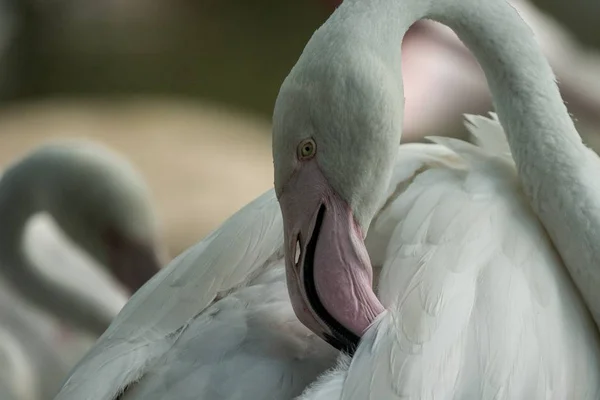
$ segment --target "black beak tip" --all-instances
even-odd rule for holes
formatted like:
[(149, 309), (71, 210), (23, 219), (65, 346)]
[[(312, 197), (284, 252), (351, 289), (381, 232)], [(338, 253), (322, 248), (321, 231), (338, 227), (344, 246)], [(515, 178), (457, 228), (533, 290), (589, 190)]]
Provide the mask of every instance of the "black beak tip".
[(358, 340), (349, 340), (348, 338), (344, 337), (339, 338), (325, 333), (324, 337), (325, 341), (335, 348), (346, 354), (351, 357), (353, 356), (355, 352), (358, 345)]

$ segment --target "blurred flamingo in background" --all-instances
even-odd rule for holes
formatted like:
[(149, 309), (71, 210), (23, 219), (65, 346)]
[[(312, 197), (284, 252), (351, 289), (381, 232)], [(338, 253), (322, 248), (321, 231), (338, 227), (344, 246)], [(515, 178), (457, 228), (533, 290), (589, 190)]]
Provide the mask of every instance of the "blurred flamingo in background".
[(161, 229), (169, 254), (176, 255), (217, 227), (230, 215), (272, 185), (272, 166), (269, 121), (265, 118), (227, 108), (207, 102), (196, 102), (169, 97), (147, 97), (119, 101), (96, 99), (52, 99), (13, 105), (0, 110), (0, 164), (11, 162), (17, 155), (26, 154), (46, 141), (84, 138), (107, 145), (127, 157), (143, 175), (151, 191), (161, 219)]
[(0, 293), (3, 299), (0, 311), (0, 387), (2, 398), (45, 399), (53, 394), (64, 374), (105, 330), (130, 296), (159, 270), (164, 261), (164, 251), (158, 236), (158, 225), (149, 194), (142, 179), (128, 162), (102, 147), (85, 141), (56, 143), (44, 146), (29, 154), (6, 170), (0, 181), (0, 273), (3, 279)]

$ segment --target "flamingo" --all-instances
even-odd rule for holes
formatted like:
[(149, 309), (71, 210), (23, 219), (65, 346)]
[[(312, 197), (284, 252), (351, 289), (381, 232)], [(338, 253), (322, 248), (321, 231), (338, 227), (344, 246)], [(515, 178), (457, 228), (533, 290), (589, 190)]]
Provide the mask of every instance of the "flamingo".
[[(63, 385), (56, 400), (293, 398), (311, 376), (320, 376), (301, 398), (386, 399), (407, 398), (599, 398), (600, 342), (596, 325), (600, 320), (597, 287), (599, 272), (591, 268), (600, 257), (597, 246), (600, 188), (588, 175), (599, 168), (598, 156), (584, 146), (563, 103), (550, 68), (527, 26), (504, 0), (374, 0), (346, 0), (313, 36), (282, 86), (275, 104), (273, 134), (275, 187), (238, 212), (204, 240), (178, 257), (136, 293)], [(499, 119), (471, 118), (479, 146), (456, 140), (436, 138), (437, 145), (415, 144), (400, 145), (403, 101), (398, 44), (411, 24), (426, 17), (449, 25), (475, 54), (486, 74)], [(290, 319), (290, 307), (268, 308), (281, 293), (267, 277), (283, 281), (283, 269), (293, 312), (305, 327), (341, 353), (337, 364), (317, 349), (318, 341)], [(508, 145), (498, 139), (504, 129)]]
[[(164, 254), (158, 236), (158, 224), (142, 179), (125, 160), (101, 146), (87, 142), (74, 141), (47, 144), (27, 155), (8, 168), (0, 180), (0, 271), (3, 305), (0, 309), (0, 334), (4, 338), (1, 345), (3, 381), (17, 399), (47, 398), (56, 392), (60, 381), (83, 349), (76, 348), (89, 345), (79, 333), (99, 337), (126, 302), (128, 296), (159, 270)], [(67, 338), (56, 337), (57, 329), (68, 334)], [(57, 328), (56, 317), (61, 321)]]

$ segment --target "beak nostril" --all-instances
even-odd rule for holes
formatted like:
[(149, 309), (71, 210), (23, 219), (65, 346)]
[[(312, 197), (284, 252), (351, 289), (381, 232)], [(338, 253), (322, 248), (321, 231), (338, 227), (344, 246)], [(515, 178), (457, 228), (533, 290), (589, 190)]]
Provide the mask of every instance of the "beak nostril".
[(294, 263), (297, 269), (299, 266), (299, 264), (301, 256), (301, 241), (300, 234), (298, 234), (296, 241), (296, 243), (294, 255)]

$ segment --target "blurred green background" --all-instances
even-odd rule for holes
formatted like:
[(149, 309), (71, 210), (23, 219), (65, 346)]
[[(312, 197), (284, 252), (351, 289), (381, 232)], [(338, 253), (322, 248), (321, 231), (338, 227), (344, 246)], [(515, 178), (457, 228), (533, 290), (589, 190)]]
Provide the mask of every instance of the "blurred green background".
[(330, 10), (319, 1), (233, 0), (161, 0), (101, 1), (97, 0), (49, 1), (21, 0), (7, 3), (6, 8), (13, 11), (15, 38), (5, 59), (9, 72), (4, 93), (5, 100), (26, 99), (56, 95), (72, 95), (83, 96), (141, 94), (173, 94), (211, 100), (269, 115), (280, 84), (296, 60), (309, 37), (328, 15)]

